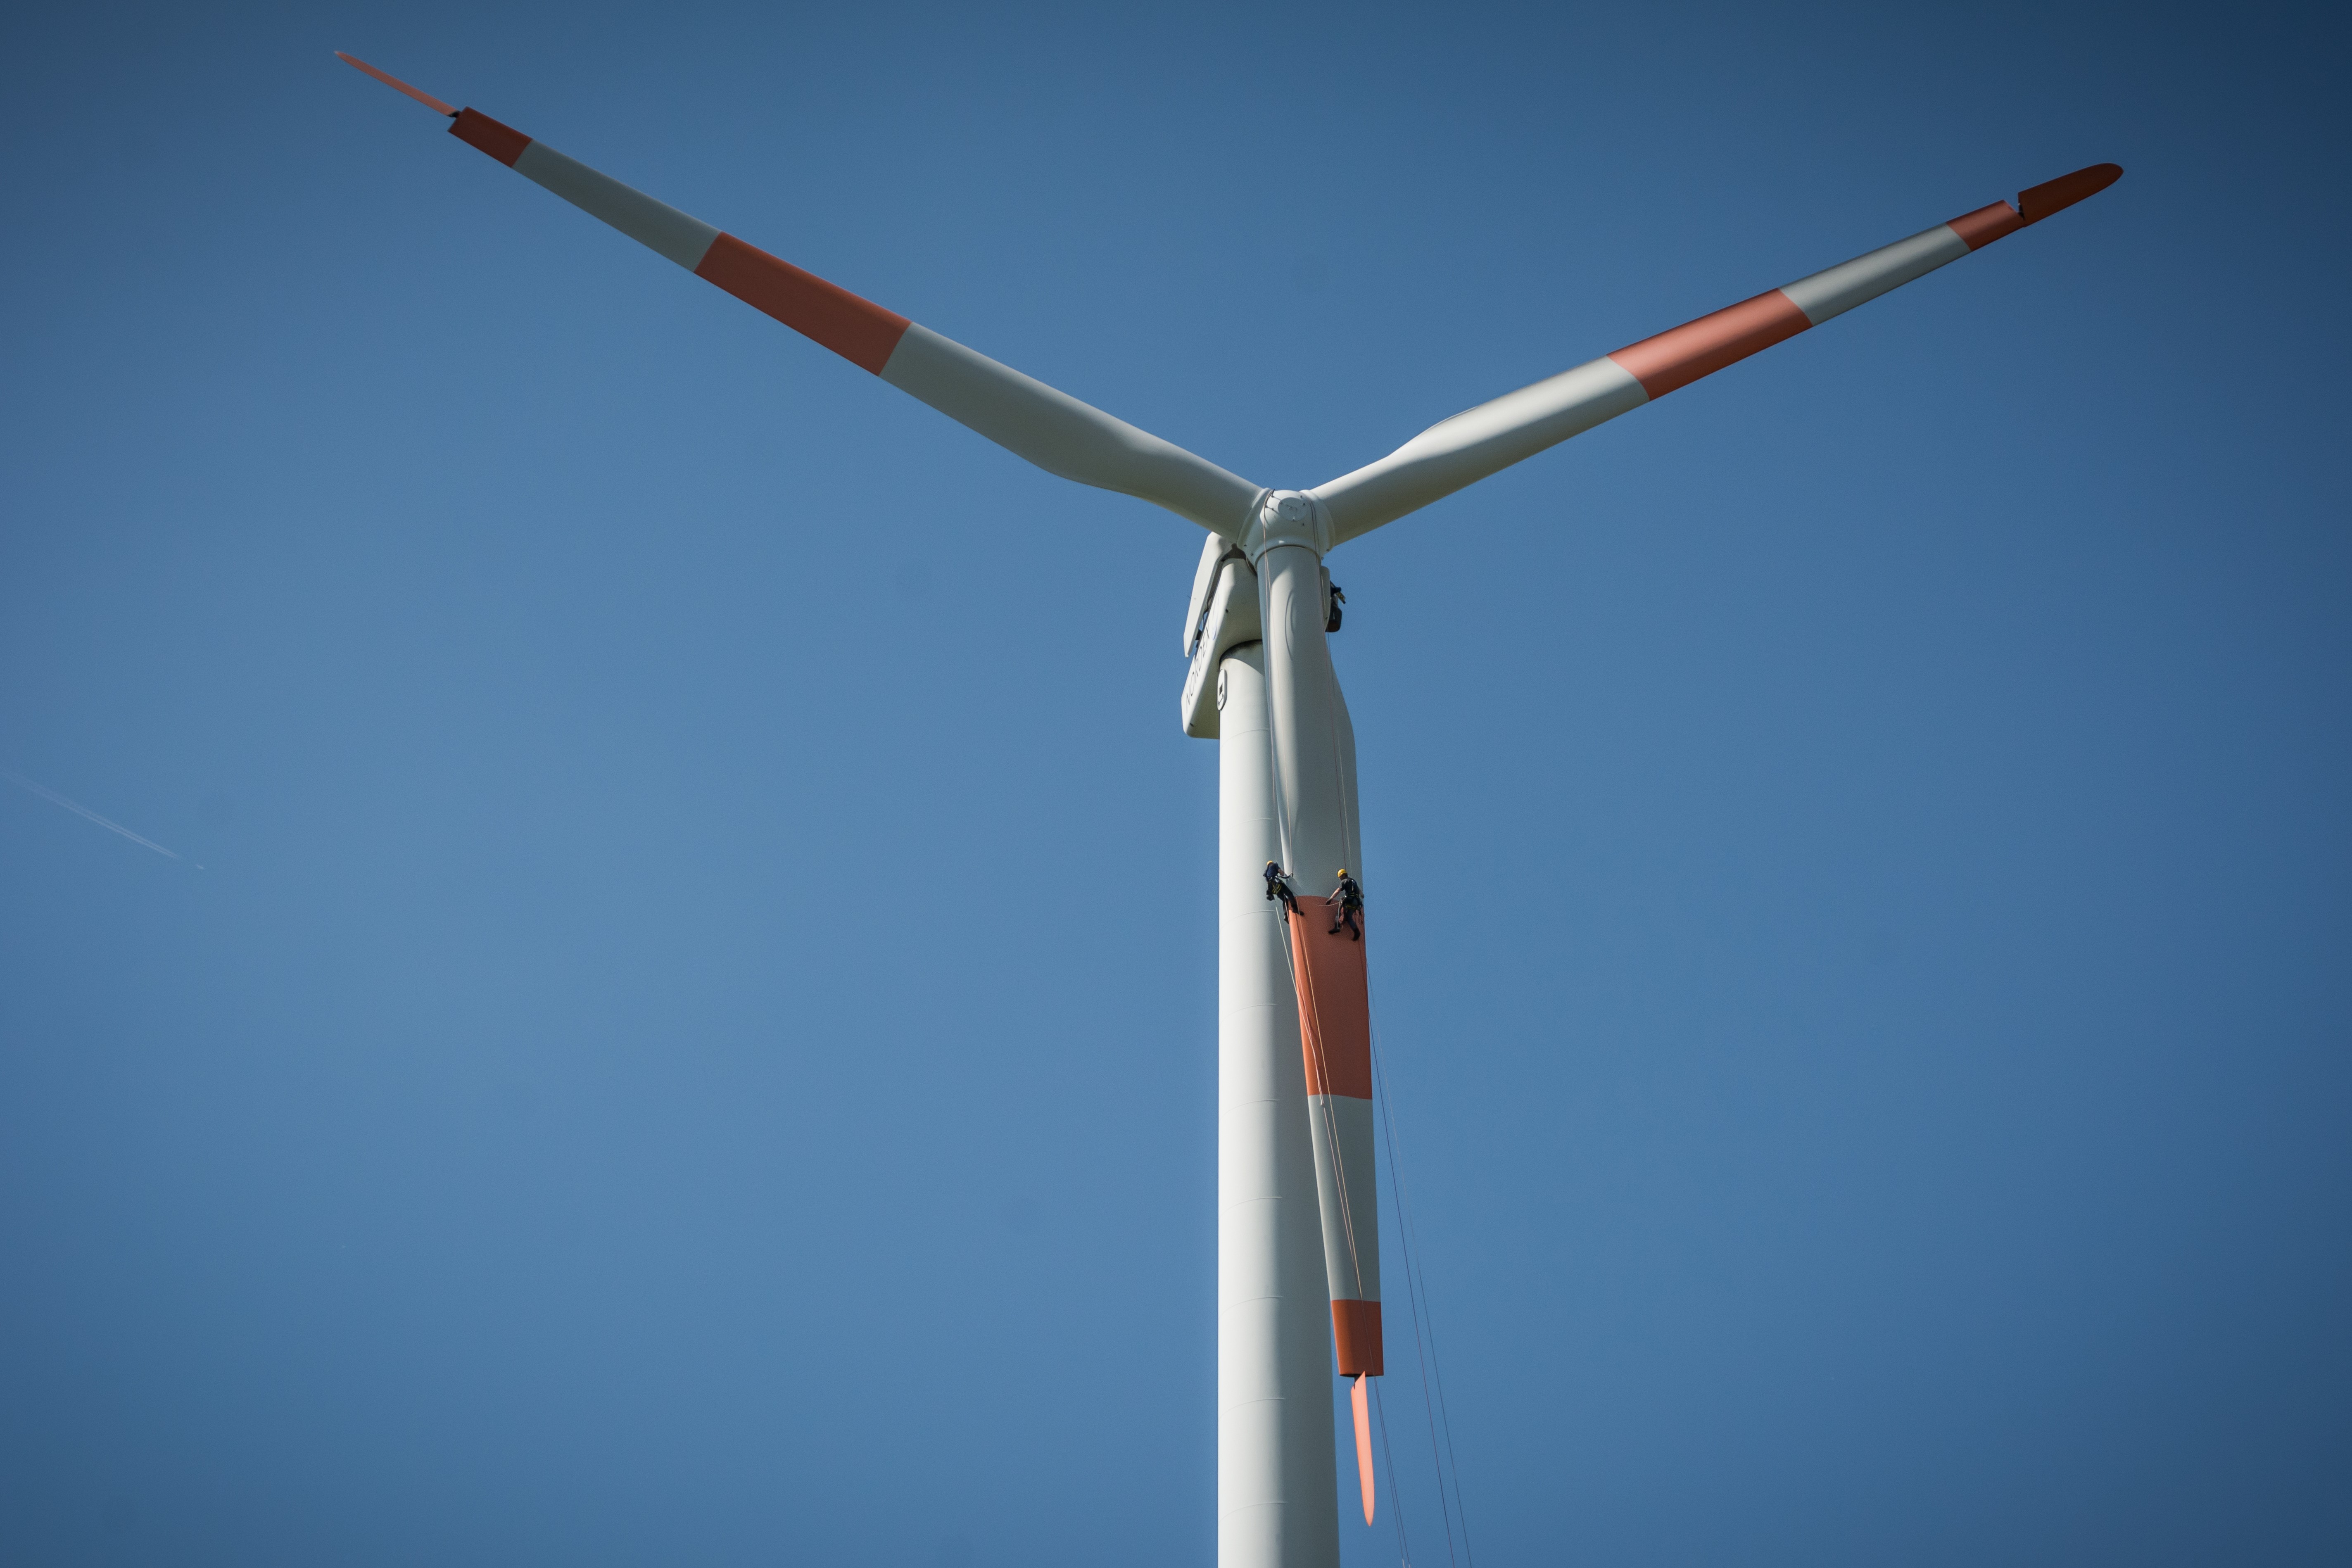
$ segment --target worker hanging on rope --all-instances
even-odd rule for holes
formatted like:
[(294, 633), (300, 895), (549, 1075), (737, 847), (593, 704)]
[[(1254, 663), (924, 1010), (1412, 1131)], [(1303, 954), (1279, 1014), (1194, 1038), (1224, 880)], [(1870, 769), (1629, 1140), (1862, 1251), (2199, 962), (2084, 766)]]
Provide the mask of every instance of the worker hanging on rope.
[(1279, 900), (1284, 906), (1286, 921), (1297, 910), (1296, 898), (1278, 862), (1268, 860), (1263, 873), (1266, 886), (1265, 898), (1269, 900)]
[(1362, 932), (1359, 916), (1364, 906), (1360, 887), (1344, 868), (1339, 870), (1338, 888), (1326, 902), (1336, 908), (1335, 921), (1328, 934), (1339, 934), (1344, 927), (1352, 941), (1361, 941)]

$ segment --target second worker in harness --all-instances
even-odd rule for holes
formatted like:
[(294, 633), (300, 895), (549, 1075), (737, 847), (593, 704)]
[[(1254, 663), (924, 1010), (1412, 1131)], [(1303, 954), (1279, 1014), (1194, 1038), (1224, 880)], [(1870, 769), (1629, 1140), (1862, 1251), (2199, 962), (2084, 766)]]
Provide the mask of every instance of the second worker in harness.
[(1362, 931), (1359, 916), (1364, 906), (1360, 887), (1345, 868), (1340, 868), (1337, 890), (1326, 901), (1335, 911), (1334, 922), (1328, 934), (1339, 934), (1344, 928), (1352, 941), (1361, 941)]

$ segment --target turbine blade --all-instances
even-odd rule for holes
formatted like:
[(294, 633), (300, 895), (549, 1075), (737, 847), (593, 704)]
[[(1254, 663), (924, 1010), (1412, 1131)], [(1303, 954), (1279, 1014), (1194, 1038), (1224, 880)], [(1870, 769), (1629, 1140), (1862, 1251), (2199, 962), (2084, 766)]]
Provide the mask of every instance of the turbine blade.
[(1377, 461), (1313, 490), (1328, 510), (1337, 541), (1357, 537), (1560, 442), (1807, 330), (2103, 190), (2124, 173), (2112, 163), (2091, 166), (2020, 193), (2016, 205), (2001, 201), (1814, 275), (1670, 330), (1442, 421)]
[[(1156, 503), (1219, 535), (1237, 540), (1264, 489), (1198, 457), (631, 188), (468, 107), (452, 111), (450, 133), (687, 269), (1050, 473)], [(423, 100), (443, 106), (369, 66), (352, 64)]]

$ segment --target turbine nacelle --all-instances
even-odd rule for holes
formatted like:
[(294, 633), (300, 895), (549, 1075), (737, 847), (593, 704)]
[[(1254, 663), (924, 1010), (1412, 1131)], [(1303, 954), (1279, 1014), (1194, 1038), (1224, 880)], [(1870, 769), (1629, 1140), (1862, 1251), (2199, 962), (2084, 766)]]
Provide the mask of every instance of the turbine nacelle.
[(1288, 548), (1303, 549), (1317, 557), (1321, 595), (1321, 626), (1336, 630), (1331, 574), (1320, 559), (1334, 546), (1329, 510), (1309, 491), (1267, 490), (1254, 504), (1238, 544), (1215, 532), (1204, 542), (1186, 612), (1181, 647), (1191, 661), (1180, 701), (1180, 718), (1186, 735), (1202, 739), (1221, 738), (1219, 664), (1233, 649), (1263, 638), (1263, 616), (1259, 592), (1260, 574), (1268, 552)]

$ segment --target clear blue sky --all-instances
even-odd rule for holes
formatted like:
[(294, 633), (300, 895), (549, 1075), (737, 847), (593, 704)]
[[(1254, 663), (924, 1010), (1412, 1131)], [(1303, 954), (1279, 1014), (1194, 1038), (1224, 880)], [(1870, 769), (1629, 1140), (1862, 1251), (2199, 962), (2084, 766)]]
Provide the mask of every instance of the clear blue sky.
[[(2091, 162), (2130, 173), (2083, 207), (1424, 511), (1334, 556), (1352, 607), (1336, 648), (1360, 732), (1379, 1021), (1435, 1307), (1475, 1548), (1487, 1564), (2312, 1564), (2352, 1558), (2352, 910), (2345, 23), (2317, 8), (1105, 7), (295, 5), (12, 10), (0, 248), (0, 763), (183, 854), (178, 863), (0, 783), (0, 1560), (32, 1564), (1202, 1563), (1213, 1550), (1213, 747), (1179, 733), (1176, 632), (1199, 535), (1152, 507), (1051, 480), (511, 176), (330, 55), (347, 48), (1267, 484), (1314, 485), (1466, 405)], [(1408, 1376), (1388, 1401), (1416, 1562), (1444, 1562)], [(1346, 1526), (1349, 1568), (1395, 1560), (1386, 1523)]]

